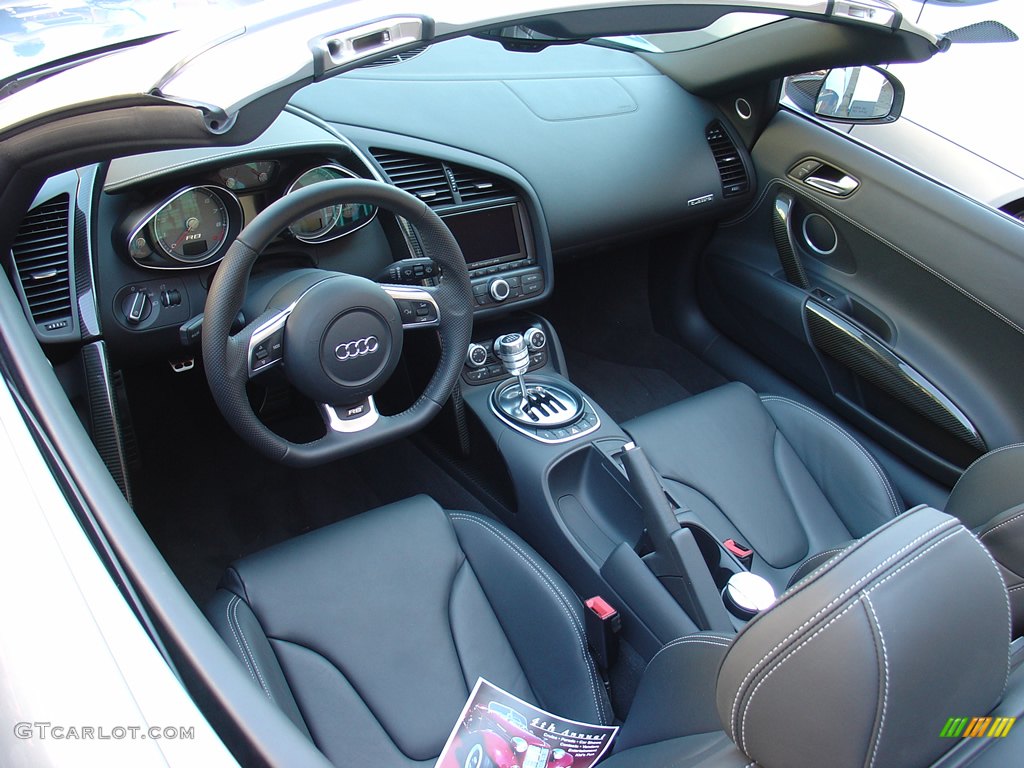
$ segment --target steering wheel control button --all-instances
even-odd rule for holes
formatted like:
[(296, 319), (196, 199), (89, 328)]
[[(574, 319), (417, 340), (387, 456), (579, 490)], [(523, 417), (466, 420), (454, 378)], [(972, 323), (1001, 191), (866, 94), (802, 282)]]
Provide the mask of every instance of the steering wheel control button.
[(753, 618), (758, 612), (765, 610), (773, 605), (776, 599), (776, 595), (774, 589), (768, 581), (762, 577), (747, 571), (743, 571), (731, 575), (723, 591), (723, 600), (731, 612), (739, 618), (746, 620)]
[(283, 357), (284, 329), (280, 328), (253, 346), (250, 361), (250, 370), (254, 375), (275, 364), (280, 363)]

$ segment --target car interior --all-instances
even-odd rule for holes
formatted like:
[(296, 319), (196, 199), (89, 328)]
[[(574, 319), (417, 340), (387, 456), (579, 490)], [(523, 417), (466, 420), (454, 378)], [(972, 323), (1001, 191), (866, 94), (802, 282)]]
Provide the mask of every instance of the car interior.
[[(1, 284), (6, 374), (51, 450), (99, 551), (188, 691), (242, 765), (433, 766), (477, 677), (564, 718), (621, 727), (607, 766), (1005, 765), (1021, 748), (1023, 728), (1003, 738), (939, 738), (948, 717), (1016, 717), (1024, 713), (1024, 361), (1024, 224), (848, 136), (856, 104), (834, 122), (781, 103), (784, 76), (837, 69), (942, 56), (921, 37), (856, 22), (734, 13), (741, 30), (715, 39), (701, 22), (674, 32), (633, 27), (647, 42), (611, 34), (617, 19), (566, 16), (372, 51), (345, 72), (298, 89), (257, 136), (200, 147), (144, 143), (41, 174), (27, 211), (4, 225), (9, 251)], [(866, 121), (896, 120), (903, 93), (888, 79), (886, 105)], [(495, 765), (477, 751), (457, 758), (467, 768)]]

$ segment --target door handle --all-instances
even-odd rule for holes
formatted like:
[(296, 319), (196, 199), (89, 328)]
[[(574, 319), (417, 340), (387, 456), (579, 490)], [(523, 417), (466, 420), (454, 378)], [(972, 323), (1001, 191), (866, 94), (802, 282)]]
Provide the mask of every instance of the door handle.
[(792, 230), (792, 219), (795, 202), (794, 196), (788, 192), (781, 192), (775, 199), (772, 209), (772, 233), (775, 244), (787, 281), (797, 287), (806, 290), (810, 289), (810, 283), (797, 250)]
[(839, 179), (834, 180), (815, 175), (809, 176), (804, 179), (804, 183), (828, 194), (841, 197), (850, 196), (859, 186), (859, 181), (848, 174), (843, 174)]

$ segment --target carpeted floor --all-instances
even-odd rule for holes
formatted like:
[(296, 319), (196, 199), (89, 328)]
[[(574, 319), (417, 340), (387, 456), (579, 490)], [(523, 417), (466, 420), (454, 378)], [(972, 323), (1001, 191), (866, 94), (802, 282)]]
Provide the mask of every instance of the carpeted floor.
[(617, 251), (556, 266), (556, 294), (538, 311), (553, 323), (564, 349), (570, 379), (598, 401), (611, 416), (621, 422), (668, 404), (725, 383), (724, 377), (683, 347), (655, 331), (650, 314), (647, 254), (642, 249), (636, 252)]
[(210, 596), (229, 562), (292, 537), (367, 510), (420, 493), (427, 493), (446, 508), (487, 512), (483, 504), (443, 470), (414, 443), (406, 439), (325, 466), (299, 470), (276, 464), (255, 453), (230, 430), (212, 403), (201, 373), (179, 375), (152, 369), (138, 369), (126, 374), (140, 460), (132, 475), (136, 513), (180, 580), (199, 605)]

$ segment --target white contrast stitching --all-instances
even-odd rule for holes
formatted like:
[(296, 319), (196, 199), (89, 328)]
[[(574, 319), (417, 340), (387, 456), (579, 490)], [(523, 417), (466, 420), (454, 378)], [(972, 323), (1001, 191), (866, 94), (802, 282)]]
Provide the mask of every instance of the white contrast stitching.
[(673, 647), (687, 643), (695, 643), (715, 646), (720, 647), (727, 647), (731, 645), (732, 640), (719, 636), (702, 634), (688, 636), (671, 641), (661, 648), (646, 666), (650, 667), (658, 656), (665, 651)]
[(236, 643), (241, 657), (254, 682), (259, 682), (251, 666), (247, 655), (244, 650), (237, 634), (232, 620), (231, 609), (240, 599), (236, 594), (228, 603), (225, 609), (225, 614), (226, 620)]
[(887, 649), (881, 624), (874, 609), (869, 593), (864, 596), (866, 604), (869, 609), (881, 643), (884, 671), (884, 683), (882, 707), (879, 726), (873, 746), (868, 768), (873, 768), (875, 763), (884, 728), (886, 718), (890, 676)]
[[(1024, 334), (1023, 328), (990, 305), (932, 267), (861, 224), (815, 196), (815, 202), (882, 243), (953, 288), (964, 296), (985, 309), (1008, 325), (1019, 333)], [(776, 177), (766, 183), (764, 191), (758, 202), (753, 205), (748, 213), (728, 223), (728, 226), (733, 226), (752, 216), (757, 208), (768, 194), (773, 183), (777, 183), (794, 191), (803, 192), (795, 186), (780, 178)]]
[(1008, 450), (1024, 447), (1024, 442), (1019, 442), (994, 449), (986, 453), (973, 461), (964, 471), (958, 479), (951, 490), (950, 497), (955, 493), (957, 487), (963, 478), (973, 467), (992, 455)]
[[(961, 525), (951, 533), (934, 542), (870, 588), (862, 596), (857, 598), (840, 613), (802, 642), (795, 648), (789, 650), (758, 683), (747, 700), (739, 726), (739, 731), (742, 741), (741, 747), (746, 753), (746, 735), (745, 724), (754, 696), (759, 688), (787, 661), (812, 640), (858, 604), (862, 598), (869, 597), (871, 593), (893, 578), (935, 548), (953, 539), (958, 535), (967, 532)], [(734, 733), (736, 729), (734, 724)]]
[(846, 551), (850, 546), (845, 547), (837, 547), (828, 549), (811, 556), (800, 565), (797, 569), (816, 559), (826, 558), (824, 561), (816, 565), (796, 582), (789, 585), (792, 586), (802, 580), (818, 573), (837, 555)]
[(241, 600), (237, 598), (233, 605), (232, 613), (240, 637), (245, 645), (246, 651), (251, 660), (254, 669), (258, 677), (258, 681), (269, 699), (273, 701), (273, 696), (263, 677), (257, 662), (256, 657), (248, 643), (243, 629), (237, 615), (238, 606)]
[(896, 495), (887, 476), (882, 469), (875, 458), (869, 453), (859, 441), (832, 421), (816, 411), (802, 404), (785, 397), (770, 395), (762, 395), (760, 399), (764, 402), (777, 401), (794, 406), (814, 416), (836, 431), (854, 445), (869, 462), (880, 479), (887, 494), (894, 511), (894, 515), (898, 516), (902, 511), (899, 507)]
[(979, 538), (978, 543), (996, 572), (998, 580), (1003, 583), (1004, 587), (1003, 593), (1006, 605), (1007, 615), (1007, 630), (1008, 644), (1006, 674), (1003, 689), (1004, 694), (1009, 681), (1011, 666), (1012, 647), (1009, 647), (1013, 640), (1012, 611), (1009, 595), (1010, 590), (1006, 589), (1005, 584), (1000, 567), (987, 547), (981, 543)]
[(844, 600), (848, 594), (855, 590), (883, 569), (892, 561), (899, 558), (905, 552), (911, 549), (923, 540), (945, 528), (949, 528), (959, 525), (953, 519), (947, 520), (928, 530), (877, 565), (865, 575), (859, 579), (782, 640), (755, 664), (738, 687), (731, 712), (730, 721), (735, 729), (736, 718), (740, 697), (748, 681), (758, 672), (761, 665), (766, 662), (787, 643), (812, 624), (834, 606)]
[(561, 608), (569, 619), (577, 637), (591, 678), (592, 692), (596, 708), (602, 718), (607, 719), (607, 714), (604, 707), (603, 698), (599, 695), (599, 691), (596, 671), (589, 653), (582, 626), (579, 619), (570, 608), (570, 603), (556, 583), (551, 580), (529, 554), (520, 548), (497, 528), (485, 521), (467, 515), (449, 514), (451, 520), (461, 520), (476, 523), (493, 534), (531, 567), (561, 604)]
[(1000, 528), (1011, 524), (1018, 521), (1024, 517), (1024, 511), (1021, 511), (999, 524), (981, 534), (979, 538), (983, 540), (987, 536)]
[(742, 717), (739, 723), (739, 733), (735, 733), (736, 729), (734, 726), (734, 739), (739, 736), (741, 748), (746, 754), (747, 750), (746, 737), (746, 719), (754, 697), (763, 684), (797, 652), (834, 624), (855, 607), (859, 603), (861, 598), (859, 597), (848, 606), (824, 625), (818, 629), (785, 656), (760, 680), (751, 693), (744, 708)]

